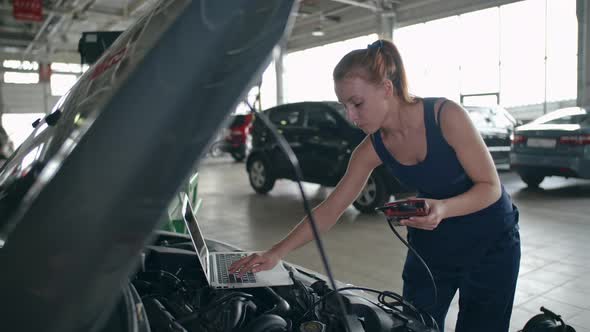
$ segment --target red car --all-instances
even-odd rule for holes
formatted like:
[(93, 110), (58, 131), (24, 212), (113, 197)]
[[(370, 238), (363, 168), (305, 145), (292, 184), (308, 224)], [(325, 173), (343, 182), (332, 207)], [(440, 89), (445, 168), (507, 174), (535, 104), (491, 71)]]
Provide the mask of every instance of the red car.
[(229, 127), (229, 130), (227, 134), (224, 138), (225, 143), (225, 151), (230, 153), (235, 160), (239, 162), (244, 160), (248, 152), (249, 140), (249, 135), (253, 118), (252, 112), (244, 115), (234, 115)]
[(231, 154), (235, 161), (240, 162), (244, 160), (247, 155), (251, 145), (249, 133), (252, 125), (253, 116), (252, 112), (247, 114), (237, 115), (232, 115), (229, 126), (222, 132), (222, 138), (213, 144), (210, 149), (210, 152), (212, 156), (216, 157), (225, 152)]

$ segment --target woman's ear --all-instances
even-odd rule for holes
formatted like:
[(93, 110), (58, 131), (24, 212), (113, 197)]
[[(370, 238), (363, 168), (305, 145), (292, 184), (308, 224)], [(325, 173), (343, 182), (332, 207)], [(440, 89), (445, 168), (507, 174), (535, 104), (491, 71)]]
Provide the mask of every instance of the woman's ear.
[(388, 79), (385, 79), (382, 83), (382, 85), (385, 91), (386, 96), (389, 97), (393, 96), (395, 93), (395, 88), (393, 85), (392, 81)]

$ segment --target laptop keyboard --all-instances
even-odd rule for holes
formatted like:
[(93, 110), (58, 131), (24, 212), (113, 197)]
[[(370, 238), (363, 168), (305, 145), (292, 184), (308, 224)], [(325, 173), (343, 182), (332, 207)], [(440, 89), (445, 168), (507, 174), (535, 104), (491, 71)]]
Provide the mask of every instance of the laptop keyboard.
[(249, 272), (240, 278), (237, 273), (235, 274), (229, 274), (228, 270), (232, 263), (248, 255), (246, 254), (216, 254), (217, 273), (220, 283), (237, 283), (241, 284), (250, 283), (256, 283), (256, 278), (253, 272)]

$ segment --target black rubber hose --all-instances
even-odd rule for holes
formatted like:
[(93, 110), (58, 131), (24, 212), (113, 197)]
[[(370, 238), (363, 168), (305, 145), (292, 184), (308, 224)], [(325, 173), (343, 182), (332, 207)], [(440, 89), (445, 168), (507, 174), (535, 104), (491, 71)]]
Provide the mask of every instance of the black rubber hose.
[(277, 315), (270, 314), (266, 314), (258, 317), (244, 328), (243, 332), (283, 332), (288, 331), (289, 325), (286, 320), (281, 317)]
[(286, 314), (290, 311), (290, 306), (288, 302), (274, 291), (273, 289), (269, 287), (265, 287), (264, 290), (268, 295), (274, 299), (276, 303), (274, 307), (265, 312), (265, 314), (275, 314), (279, 315)]

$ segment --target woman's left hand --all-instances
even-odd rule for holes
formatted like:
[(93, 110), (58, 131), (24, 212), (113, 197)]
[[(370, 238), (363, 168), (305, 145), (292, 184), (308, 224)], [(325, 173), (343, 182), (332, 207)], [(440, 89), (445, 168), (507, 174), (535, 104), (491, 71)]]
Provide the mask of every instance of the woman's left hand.
[(441, 220), (445, 218), (446, 210), (446, 205), (442, 200), (426, 199), (428, 215), (419, 217), (412, 217), (408, 219), (404, 219), (400, 221), (401, 225), (426, 230), (434, 230), (440, 224)]

